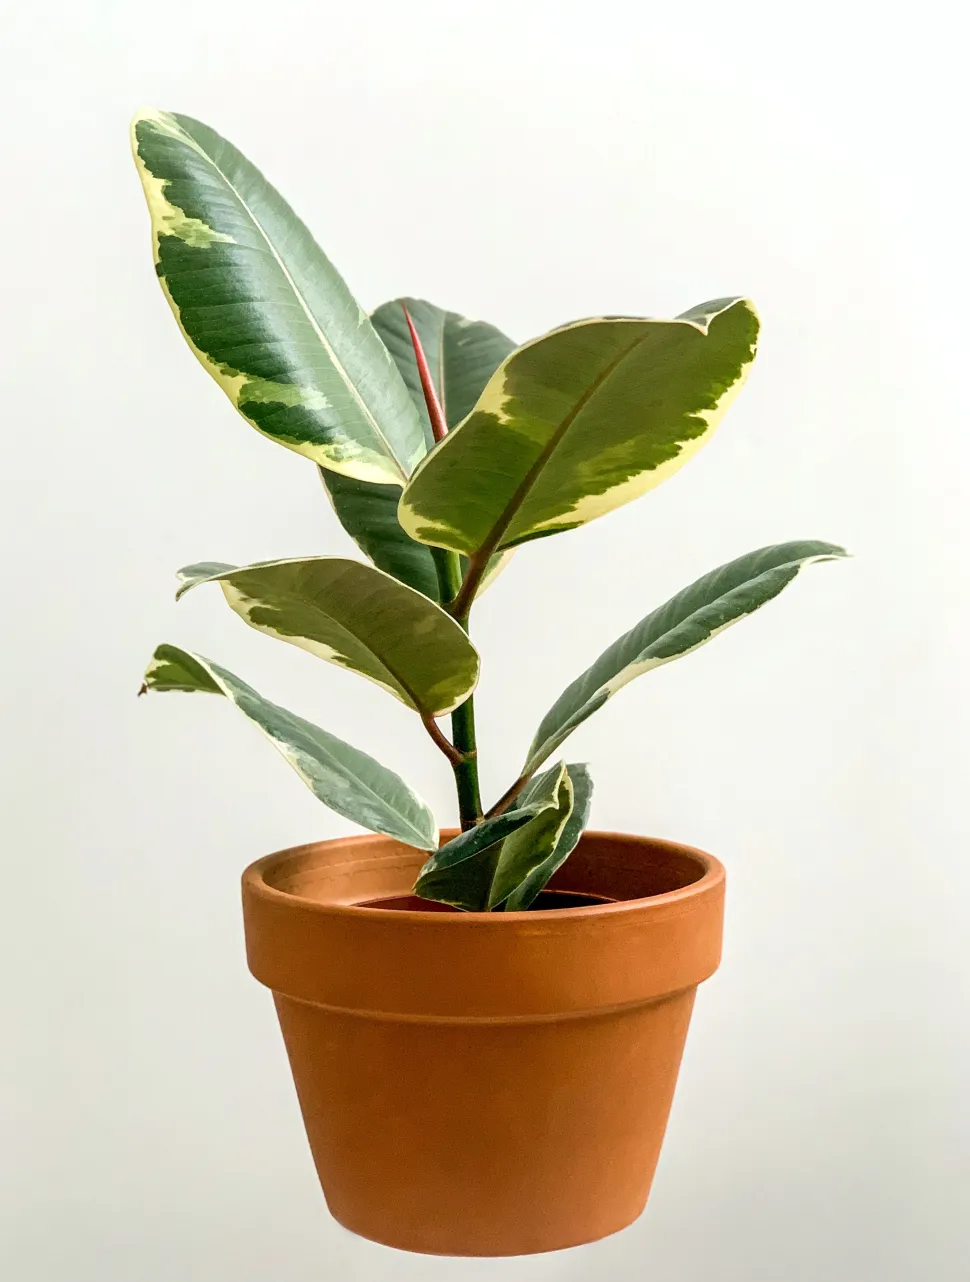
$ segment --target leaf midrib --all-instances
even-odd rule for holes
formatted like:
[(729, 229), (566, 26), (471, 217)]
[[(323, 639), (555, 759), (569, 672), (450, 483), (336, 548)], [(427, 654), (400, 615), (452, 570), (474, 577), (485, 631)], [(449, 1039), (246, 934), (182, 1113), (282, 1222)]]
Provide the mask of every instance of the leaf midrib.
[(475, 554), (476, 561), (486, 561), (494, 552), (539, 475), (578, 416), (592, 397), (612, 375), (623, 361), (648, 339), (649, 331), (643, 334), (606, 366), (583, 394), (552, 436), (508, 502), (500, 517)]

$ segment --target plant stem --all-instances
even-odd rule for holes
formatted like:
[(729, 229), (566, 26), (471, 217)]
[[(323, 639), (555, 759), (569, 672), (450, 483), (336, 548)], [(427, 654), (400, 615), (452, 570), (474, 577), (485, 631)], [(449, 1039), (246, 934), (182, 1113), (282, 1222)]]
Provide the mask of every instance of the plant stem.
[(434, 564), (438, 582), (439, 594), (441, 606), (450, 613), (449, 605), (461, 582), (460, 567), (457, 554), (451, 553), (445, 549), (431, 546), (430, 550)]
[(433, 715), (422, 716), (422, 722), (432, 740), (447, 758), (453, 767), (463, 761), (462, 753), (450, 742), (437, 725)]
[(487, 569), (490, 558), (490, 551), (484, 554), (480, 552), (469, 558), (467, 572), (456, 593), (449, 611), (466, 630), (472, 603)]
[[(478, 770), (473, 697), (470, 697), (451, 714), (452, 743), (448, 743), (433, 721), (424, 723), (429, 733), (451, 762), (457, 790), (461, 827), (464, 832), (482, 820), (482, 813)], [(448, 429), (445, 413), (438, 397), (418, 333), (406, 305), (402, 304), (415, 356), (416, 363), (435, 442), (443, 441)], [(462, 578), (459, 554), (443, 548), (431, 547), (438, 582), (441, 606), (452, 614), (463, 629), (468, 633), (468, 609), (460, 615), (454, 610), (455, 600), (462, 591)]]
[(490, 808), (485, 817), (491, 818), (505, 811), (514, 800), (531, 777), (531, 773), (519, 777), (492, 808)]
[(470, 698), (452, 713), (452, 736), (456, 748), (462, 752), (462, 760), (452, 764), (458, 797), (461, 828), (465, 832), (483, 819), (479, 783), (473, 697)]
[[(474, 699), (472, 695), (451, 714), (452, 742), (459, 759), (450, 758), (455, 779), (462, 831), (466, 831), (482, 820), (474, 712)], [(446, 609), (461, 588), (461, 573), (458, 555), (445, 549), (432, 548), (443, 607)], [(467, 631), (467, 618), (457, 621)]]

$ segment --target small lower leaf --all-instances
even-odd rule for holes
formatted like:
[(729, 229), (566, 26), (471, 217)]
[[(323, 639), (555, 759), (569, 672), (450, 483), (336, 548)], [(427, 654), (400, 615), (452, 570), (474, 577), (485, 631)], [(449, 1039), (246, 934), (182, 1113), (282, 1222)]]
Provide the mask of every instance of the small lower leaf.
[(487, 907), (490, 886), (503, 839), (530, 821), (537, 811), (533, 810), (512, 811), (482, 822), (441, 847), (423, 866), (414, 885), (414, 893), (422, 898), (447, 903), (466, 911), (483, 911)]
[[(504, 904), (504, 911), (518, 911), (528, 909), (555, 873), (575, 849), (588, 823), (593, 791), (593, 784), (586, 764), (569, 764), (566, 768), (573, 790), (573, 802), (571, 811), (550, 854), (533, 868), (509, 895)], [(529, 796), (531, 788), (540, 781), (536, 779), (524, 795)]]
[[(560, 763), (534, 780), (519, 803), (526, 809), (532, 801), (551, 796), (554, 804), (544, 807), (537, 817), (507, 838), (503, 844), (489, 891), (488, 908), (494, 909), (505, 905), (507, 900), (527, 881), (535, 881), (538, 870), (553, 857), (574, 806), (573, 784), (566, 767)], [(536, 895), (548, 877), (534, 886)]]
[(490, 907), (493, 881), (505, 840), (522, 830), (527, 830), (547, 812), (557, 813), (561, 780), (565, 776), (563, 767), (546, 772), (530, 789), (528, 799), (512, 810), (481, 822), (437, 850), (422, 867), (414, 886), (414, 893), (422, 898), (450, 904), (465, 911), (486, 911)]
[(426, 851), (436, 848), (436, 821), (428, 806), (398, 776), (366, 754), (284, 708), (270, 702), (224, 668), (197, 655), (163, 643), (156, 650), (145, 674), (144, 690), (221, 693), (268, 738), (319, 800), (336, 812), (367, 829), (379, 832)]

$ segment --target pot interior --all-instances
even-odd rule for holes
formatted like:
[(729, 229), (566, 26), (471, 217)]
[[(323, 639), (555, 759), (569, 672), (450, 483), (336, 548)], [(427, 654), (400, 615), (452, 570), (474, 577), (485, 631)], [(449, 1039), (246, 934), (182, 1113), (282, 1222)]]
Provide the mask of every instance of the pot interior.
[[(458, 911), (411, 896), (413, 884), (426, 853), (386, 838), (366, 837), (310, 845), (281, 853), (267, 862), (263, 875), (267, 884), (282, 892), (325, 903), (374, 906), (430, 912)], [(700, 880), (708, 869), (707, 857), (686, 847), (656, 839), (592, 831), (584, 834), (574, 852), (551, 880), (536, 909), (642, 899), (683, 889)], [(456, 834), (448, 830), (441, 833), (443, 842)]]
[[(564, 890), (554, 890), (548, 889), (541, 892), (531, 906), (530, 910), (551, 910), (592, 906), (615, 901), (604, 896), (580, 893)], [(358, 906), (388, 910), (434, 912), (459, 912), (460, 910), (449, 905), (428, 900), (412, 895), (393, 896), (361, 901)]]
[(575, 850), (549, 882), (549, 890), (597, 896), (611, 901), (641, 899), (686, 888), (701, 879), (708, 869), (704, 857), (686, 847), (651, 838), (642, 838), (593, 831), (584, 834)]

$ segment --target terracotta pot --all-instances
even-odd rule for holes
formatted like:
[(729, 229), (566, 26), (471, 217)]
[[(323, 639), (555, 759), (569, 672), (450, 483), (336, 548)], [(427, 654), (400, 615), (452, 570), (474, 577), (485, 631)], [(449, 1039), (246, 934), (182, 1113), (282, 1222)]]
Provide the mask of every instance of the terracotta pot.
[(423, 855), (387, 838), (368, 836), (317, 843), (272, 855), (252, 865), (242, 878), (248, 962), (255, 977), (272, 989), (316, 1167), (330, 1210), (340, 1224), (365, 1237), (403, 1250), (444, 1255), (517, 1255), (564, 1248), (598, 1239), (628, 1226), (644, 1208), (663, 1139), (697, 984), (715, 972), (721, 952), (724, 870), (710, 855), (670, 842), (591, 831), (553, 880), (553, 889), (614, 899), (591, 906), (502, 914), (393, 910), (361, 902), (407, 897)]

